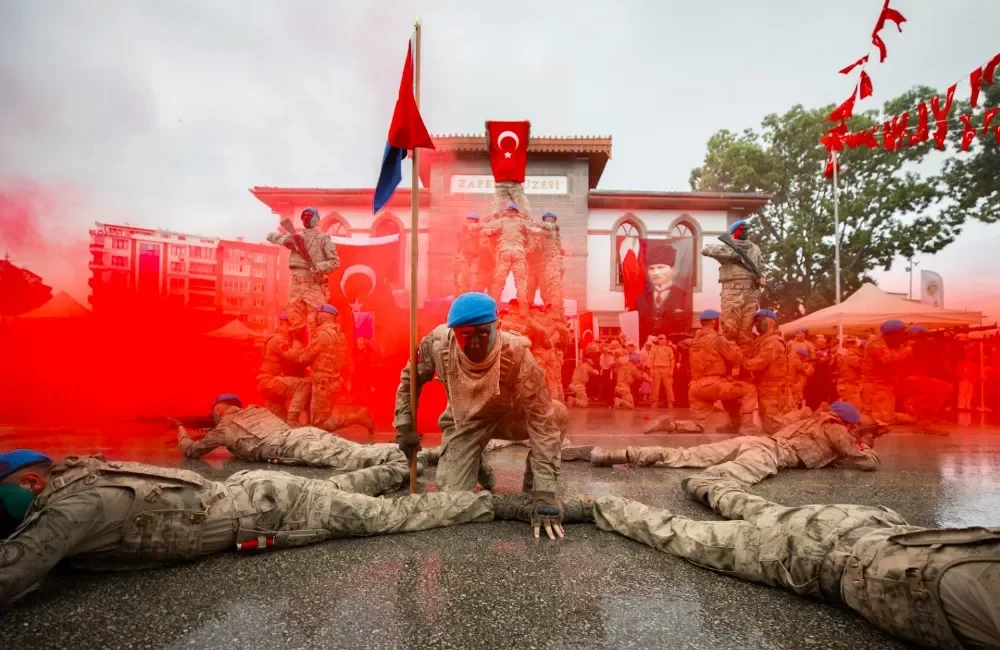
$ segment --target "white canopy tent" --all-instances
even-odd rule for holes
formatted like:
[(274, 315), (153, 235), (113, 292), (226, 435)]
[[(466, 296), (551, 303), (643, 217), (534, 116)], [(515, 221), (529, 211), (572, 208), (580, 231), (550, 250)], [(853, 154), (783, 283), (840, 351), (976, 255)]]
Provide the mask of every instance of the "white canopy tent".
[(886, 320), (897, 319), (909, 325), (919, 324), (931, 328), (978, 326), (982, 321), (982, 313), (941, 308), (910, 301), (887, 293), (870, 283), (864, 285), (844, 301), (780, 326), (782, 333), (789, 333), (801, 328), (807, 328), (811, 334), (837, 334), (839, 324), (843, 326), (845, 335), (865, 335), (877, 332), (881, 324)]

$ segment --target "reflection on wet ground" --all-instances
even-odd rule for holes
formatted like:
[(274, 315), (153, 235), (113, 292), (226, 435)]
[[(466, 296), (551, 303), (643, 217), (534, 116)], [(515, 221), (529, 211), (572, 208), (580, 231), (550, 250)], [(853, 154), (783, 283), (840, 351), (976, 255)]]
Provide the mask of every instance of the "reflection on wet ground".
[[(903, 648), (852, 613), (788, 593), (718, 575), (587, 525), (572, 525), (561, 543), (530, 540), (527, 525), (492, 522), (414, 534), (336, 541), (299, 549), (248, 556), (225, 554), (182, 566), (142, 572), (91, 574), (60, 567), (41, 588), (0, 617), (5, 647), (199, 648), (268, 647), (322, 648), (497, 647), (802, 649), (806, 648)], [(893, 433), (878, 442), (883, 469), (876, 473), (832, 469), (787, 471), (753, 488), (757, 493), (789, 505), (820, 502), (880, 504), (897, 510), (913, 524), (931, 526), (1000, 525), (1000, 428), (996, 427), (955, 428), (950, 438)], [(120, 424), (79, 432), (0, 428), (0, 448), (31, 445), (57, 456), (98, 451), (111, 458), (184, 466), (216, 479), (253, 466), (217, 450), (200, 461), (182, 461), (173, 434), (163, 427)], [(592, 468), (583, 463), (564, 463), (563, 491), (621, 495), (667, 508), (681, 515), (711, 520), (715, 515), (681, 495), (678, 483), (688, 470)], [(620, 412), (574, 411), (570, 437), (577, 444), (628, 445), (632, 444), (691, 445), (723, 438), (715, 435), (640, 435), (650, 411)], [(515, 447), (490, 454), (499, 477), (498, 491), (519, 491), (526, 449)], [(317, 478), (327, 472), (305, 468), (281, 468)], [(348, 438), (366, 442), (364, 431), (346, 431)], [(387, 441), (391, 434), (383, 431), (376, 440)]]

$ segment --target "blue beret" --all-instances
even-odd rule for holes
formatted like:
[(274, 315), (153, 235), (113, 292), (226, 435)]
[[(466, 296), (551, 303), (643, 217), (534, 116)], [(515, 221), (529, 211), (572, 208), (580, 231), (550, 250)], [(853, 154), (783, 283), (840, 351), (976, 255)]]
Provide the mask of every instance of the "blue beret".
[(451, 328), (457, 327), (481, 325), (497, 321), (497, 306), (493, 298), (484, 293), (474, 292), (468, 292), (457, 297), (451, 304), (447, 318), (447, 326)]
[(333, 315), (333, 316), (337, 316), (339, 312), (333, 305), (327, 304), (323, 304), (317, 308), (317, 312), (321, 312)]
[(216, 397), (213, 403), (213, 408), (220, 403), (225, 402), (235, 402), (238, 406), (242, 408), (242, 402), (238, 395), (231, 393), (224, 393), (226, 394), (221, 394)]
[(888, 320), (882, 323), (880, 330), (882, 334), (890, 334), (903, 332), (906, 327), (902, 320), (891, 319), (893, 320)]
[(548, 218), (557, 219), (557, 215), (554, 213), (549, 211), (545, 211), (541, 216), (542, 219)]
[(629, 360), (632, 362), (637, 362), (641, 359), (640, 358), (638, 354), (633, 354), (629, 356)]
[(746, 227), (750, 224), (745, 220), (738, 220), (730, 226), (729, 230), (729, 234), (734, 234), (738, 228), (742, 227)]
[(714, 320), (718, 319), (722, 316), (719, 311), (712, 309), (704, 309), (700, 314), (700, 320), (705, 321), (710, 320)]
[(907, 330), (909, 334), (916, 334), (925, 333), (930, 330), (925, 326), (919, 324), (911, 326)]
[(308, 213), (310, 213), (316, 216), (316, 217), (320, 217), (318, 212), (315, 208), (311, 207), (306, 207), (302, 212), (300, 216), (304, 216)]
[(0, 454), (0, 481), (14, 473), (24, 468), (32, 465), (44, 463), (48, 464), (52, 464), (52, 459), (38, 451), (27, 449), (16, 449)]
[(808, 333), (808, 329), (806, 328), (797, 328), (794, 333)]
[(848, 402), (842, 401), (836, 401), (830, 405), (830, 412), (838, 417), (846, 423), (853, 424), (860, 422), (861, 416), (860, 412), (855, 406)]
[(513, 201), (509, 201), (506, 206), (507, 211), (508, 210), (517, 210), (517, 205)]
[(774, 320), (777, 320), (777, 314), (772, 310), (765, 309), (761, 309), (756, 313), (756, 317), (767, 318)]
[(278, 320), (288, 320), (288, 316), (287, 311), (282, 311), (284, 312), (280, 312), (278, 316)]
[(479, 216), (476, 212), (470, 212), (466, 217), (466, 219), (471, 220), (476, 220), (478, 221), (480, 217)]

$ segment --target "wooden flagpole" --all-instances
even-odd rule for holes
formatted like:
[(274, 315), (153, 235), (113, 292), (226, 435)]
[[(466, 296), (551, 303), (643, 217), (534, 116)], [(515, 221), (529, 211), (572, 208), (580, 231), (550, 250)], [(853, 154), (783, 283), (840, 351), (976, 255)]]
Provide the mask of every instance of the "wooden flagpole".
[[(411, 220), (410, 243), (411, 252), (410, 295), (410, 356), (409, 365), (410, 389), (409, 399), (413, 430), (417, 432), (417, 350), (419, 343), (417, 339), (418, 243), (419, 211), (419, 174), (418, 165), (419, 149), (413, 148), (411, 159), (412, 166), (411, 181)], [(419, 15), (415, 20), (414, 67), (414, 97), (418, 110), (420, 103), (421, 25)], [(417, 475), (416, 454), (409, 461), (410, 485), (410, 494), (417, 494)]]

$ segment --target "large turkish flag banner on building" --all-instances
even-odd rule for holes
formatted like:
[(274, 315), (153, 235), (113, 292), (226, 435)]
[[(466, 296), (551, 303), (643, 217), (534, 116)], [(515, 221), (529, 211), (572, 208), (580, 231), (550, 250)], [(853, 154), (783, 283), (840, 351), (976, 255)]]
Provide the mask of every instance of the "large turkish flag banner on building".
[(493, 121), (486, 121), (489, 158), (495, 182), (524, 182), (527, 159), (527, 152), (530, 135), (530, 121), (507, 122)]

